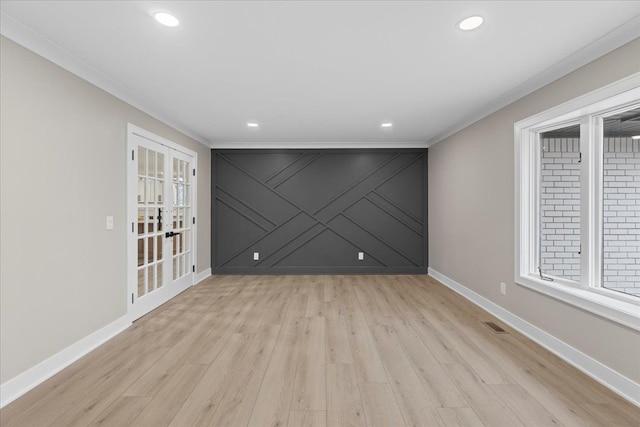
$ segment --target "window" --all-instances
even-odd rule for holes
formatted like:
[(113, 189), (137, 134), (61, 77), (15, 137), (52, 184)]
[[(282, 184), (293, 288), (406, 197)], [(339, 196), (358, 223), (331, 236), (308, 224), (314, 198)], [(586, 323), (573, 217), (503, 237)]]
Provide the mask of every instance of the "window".
[(515, 282), (631, 327), (640, 331), (640, 73), (515, 124), (516, 164), (516, 253)]

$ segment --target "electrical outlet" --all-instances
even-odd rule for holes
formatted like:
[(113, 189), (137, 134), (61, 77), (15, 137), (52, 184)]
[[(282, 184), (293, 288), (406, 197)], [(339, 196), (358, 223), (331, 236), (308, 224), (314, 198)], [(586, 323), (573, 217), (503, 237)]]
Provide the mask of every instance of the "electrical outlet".
[(358, 252), (358, 260), (364, 260), (364, 252)]
[(254, 261), (258, 261), (259, 259), (259, 252), (254, 252), (253, 255), (253, 259)]
[(500, 284), (500, 292), (502, 295), (506, 295), (506, 283), (502, 282)]
[(106, 229), (108, 230), (112, 230), (114, 227), (114, 221), (113, 216), (107, 216), (106, 219)]

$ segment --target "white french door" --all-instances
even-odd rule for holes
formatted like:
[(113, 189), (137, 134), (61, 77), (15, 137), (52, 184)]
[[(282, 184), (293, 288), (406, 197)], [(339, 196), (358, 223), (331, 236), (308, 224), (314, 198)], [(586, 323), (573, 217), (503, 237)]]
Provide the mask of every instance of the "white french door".
[(194, 248), (195, 235), (194, 196), (195, 179), (194, 156), (166, 145), (171, 143), (130, 125), (128, 137), (128, 207), (130, 227), (128, 231), (128, 310), (131, 320), (137, 319), (175, 296), (193, 284), (195, 275)]

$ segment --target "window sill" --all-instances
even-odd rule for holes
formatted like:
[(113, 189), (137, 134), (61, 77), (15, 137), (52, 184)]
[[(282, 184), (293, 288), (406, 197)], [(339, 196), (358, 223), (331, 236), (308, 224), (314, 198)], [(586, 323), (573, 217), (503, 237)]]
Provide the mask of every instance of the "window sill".
[(607, 293), (616, 291), (597, 291), (586, 289), (573, 287), (557, 283), (544, 281), (532, 275), (516, 277), (515, 283), (582, 309), (640, 332), (640, 302), (633, 302), (620, 299), (606, 294)]

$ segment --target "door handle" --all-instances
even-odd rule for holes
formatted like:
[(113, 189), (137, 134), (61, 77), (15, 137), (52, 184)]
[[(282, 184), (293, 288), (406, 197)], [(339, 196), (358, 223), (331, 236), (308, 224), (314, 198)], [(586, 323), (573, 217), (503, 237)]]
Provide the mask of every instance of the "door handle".
[(166, 238), (173, 237), (182, 233), (178, 232), (175, 232), (171, 231), (172, 232), (166, 232), (165, 235)]

